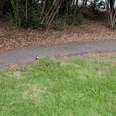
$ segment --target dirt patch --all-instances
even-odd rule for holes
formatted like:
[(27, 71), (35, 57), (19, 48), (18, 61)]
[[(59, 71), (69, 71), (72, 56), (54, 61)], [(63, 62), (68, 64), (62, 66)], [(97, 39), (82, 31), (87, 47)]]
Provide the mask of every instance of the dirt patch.
[(109, 28), (102, 22), (91, 21), (87, 21), (87, 22), (77, 27), (73, 26), (69, 26), (65, 28), (65, 30), (61, 32), (57, 31), (49, 30), (50, 31), (43, 29), (33, 29), (35, 30), (29, 29), (19, 29), (11, 27), (8, 23), (4, 22), (0, 22), (0, 52), (4, 51), (5, 50), (10, 50), (16, 48), (28, 47), (33, 46), (49, 46), (49, 45), (65, 43), (72, 42), (81, 42), (92, 41), (101, 40), (116, 39), (116, 30), (113, 30)]

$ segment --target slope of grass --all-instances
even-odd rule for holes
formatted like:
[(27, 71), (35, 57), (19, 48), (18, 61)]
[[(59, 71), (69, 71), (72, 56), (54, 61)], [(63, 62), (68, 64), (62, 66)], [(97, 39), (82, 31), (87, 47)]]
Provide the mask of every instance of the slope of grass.
[(73, 60), (57, 62), (46, 60), (40, 60), (38, 63), (31, 66), (24, 71), (15, 71), (17, 72), (9, 71), (1, 71), (0, 74), (0, 116), (115, 116), (116, 114), (116, 67), (114, 64), (106, 63), (97, 63), (97, 62), (75, 59)]

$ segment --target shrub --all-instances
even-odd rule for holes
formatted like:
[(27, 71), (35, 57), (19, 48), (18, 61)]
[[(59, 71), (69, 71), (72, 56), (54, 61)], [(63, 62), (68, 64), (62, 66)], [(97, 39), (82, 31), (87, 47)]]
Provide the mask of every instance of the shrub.
[(74, 0), (41, 0), (42, 1), (38, 0), (6, 0), (4, 1), (9, 1), (10, 5), (11, 3), (9, 15), (11, 19), (16, 25), (16, 26), (21, 27), (38, 27), (42, 25), (45, 25), (47, 27), (51, 25), (52, 24), (54, 28), (64, 28), (65, 25), (77, 25), (81, 22), (82, 16), (80, 13), (79, 8), (78, 9), (77, 5), (72, 5), (72, 1)]
[(66, 23), (69, 25), (78, 25), (82, 22), (83, 18), (83, 15), (81, 13), (79, 8), (77, 7), (72, 7), (66, 16)]
[(40, 16), (40, 8), (39, 6), (35, 1), (31, 0), (11, 0), (12, 8), (11, 16), (13, 21), (15, 22), (16, 26), (28, 27), (33, 26), (37, 26), (39, 24)]

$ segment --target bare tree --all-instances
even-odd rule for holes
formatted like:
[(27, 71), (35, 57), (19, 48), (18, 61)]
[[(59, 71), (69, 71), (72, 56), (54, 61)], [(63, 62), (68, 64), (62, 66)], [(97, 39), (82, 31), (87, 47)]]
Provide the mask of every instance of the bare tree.
[(107, 0), (107, 4), (108, 14), (108, 18), (111, 26), (113, 29), (116, 23), (116, 10), (115, 5), (114, 5), (116, 1), (114, 0)]

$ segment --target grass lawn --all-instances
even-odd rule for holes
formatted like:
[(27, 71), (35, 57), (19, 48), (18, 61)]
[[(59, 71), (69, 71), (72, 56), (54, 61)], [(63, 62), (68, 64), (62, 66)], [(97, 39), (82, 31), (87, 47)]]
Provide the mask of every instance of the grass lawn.
[(38, 63), (28, 67), (25, 71), (1, 71), (0, 74), (0, 116), (116, 116), (116, 65), (113, 63), (101, 62), (76, 59), (72, 59), (68, 60), (60, 61), (40, 60)]

